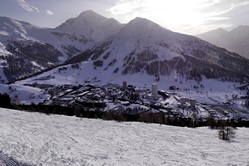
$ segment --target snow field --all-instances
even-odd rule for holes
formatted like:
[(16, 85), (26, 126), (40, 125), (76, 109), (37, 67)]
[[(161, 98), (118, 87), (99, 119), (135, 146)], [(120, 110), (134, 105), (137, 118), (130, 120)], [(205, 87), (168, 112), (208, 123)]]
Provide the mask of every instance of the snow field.
[(186, 128), (152, 124), (129, 122), (121, 123), (113, 121), (107, 121), (92, 119), (84, 119), (73, 117), (54, 115), (49, 116), (45, 114), (24, 112), (5, 109), (0, 109), (0, 121), (1, 125), (0, 132), (0, 149), (6, 154), (23, 163), (41, 165), (122, 165), (173, 165), (220, 165), (247, 165), (249, 161), (248, 155), (249, 153), (249, 146), (248, 141), (249, 133), (247, 128), (239, 128), (236, 132), (236, 137), (235, 141), (230, 143), (218, 139), (217, 131), (206, 128)]
[(36, 104), (40, 103), (49, 98), (49, 95), (44, 93), (41, 89), (28, 86), (26, 86), (15, 84), (10, 85), (0, 84), (0, 93), (6, 93), (11, 97), (12, 101), (12, 103), (29, 104), (36, 103)]

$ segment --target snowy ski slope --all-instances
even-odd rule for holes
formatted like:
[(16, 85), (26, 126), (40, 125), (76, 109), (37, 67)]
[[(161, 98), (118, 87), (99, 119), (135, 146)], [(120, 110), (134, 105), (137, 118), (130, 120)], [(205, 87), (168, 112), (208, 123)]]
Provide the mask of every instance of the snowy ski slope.
[(93, 166), (104, 165), (118, 165), (122, 166), (133, 165), (137, 166), (152, 165), (173, 165), (185, 165), (202, 165), (223, 166), (232, 165), (247, 166), (249, 162), (249, 146), (248, 142), (249, 134), (249, 129), (245, 128), (239, 128), (236, 132), (236, 138), (234, 142), (226, 142), (218, 139), (216, 130), (211, 130), (207, 128), (187, 128), (168, 126), (156, 124), (150, 124), (130, 122), (121, 123), (112, 121), (107, 121), (92, 119), (84, 119), (73, 117), (16, 111), (14, 110), (0, 109), (0, 149), (6, 154), (23, 163), (39, 165), (58, 165), (62, 166), (83, 165)]

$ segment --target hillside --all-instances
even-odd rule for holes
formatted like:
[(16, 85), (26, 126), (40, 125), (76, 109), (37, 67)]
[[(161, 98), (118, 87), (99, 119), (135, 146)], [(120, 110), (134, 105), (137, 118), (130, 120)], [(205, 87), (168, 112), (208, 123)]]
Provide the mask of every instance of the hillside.
[(70, 35), (72, 34), (58, 32), (51, 29), (41, 28), (26, 22), (20, 21), (5, 17), (0, 17), (0, 57), (1, 61), (0, 70), (0, 78), (2, 83), (6, 83), (29, 75), (38, 72), (56, 65), (62, 63), (70, 57), (84, 50), (92, 45), (87, 44), (86, 39), (79, 35), (80, 36)]
[[(80, 35), (76, 36), (72, 34), (68, 33), (64, 33), (48, 28), (41, 28), (35, 25), (33, 25), (27, 22), (21, 21), (6, 17), (0, 17), (0, 24), (1, 22), (0, 31), (0, 40), (5, 46), (10, 45), (14, 42), (20, 43), (26, 43), (26, 45), (28, 45), (36, 42), (40, 44), (48, 44), (52, 46), (57, 50), (61, 52), (62, 56), (59, 60), (61, 61), (65, 60), (69, 55), (70, 57), (70, 46), (71, 48), (72, 46), (71, 51), (77, 51), (75, 50), (81, 51), (85, 49), (86, 39)], [(14, 53), (12, 54), (15, 54), (14, 50), (9, 49), (11, 50), (9, 51)], [(16, 49), (20, 49), (19, 47), (15, 47)], [(88, 48), (90, 46), (88, 45), (87, 45)], [(39, 56), (36, 57), (39, 58)]]
[[(107, 40), (93, 48), (82, 53), (67, 62), (68, 63), (77, 63), (85, 61), (93, 65), (93, 73), (98, 72), (103, 76), (105, 72), (112, 73), (115, 75), (130, 75), (138, 73), (144, 73), (150, 76), (154, 76), (157, 80), (162, 76), (169, 76), (173, 74), (191, 80), (196, 80), (197, 82), (201, 82), (202, 78), (214, 79), (227, 81), (240, 82), (248, 79), (249, 64), (249, 60), (245, 59), (234, 53), (228, 52), (227, 50), (217, 47), (195, 37), (177, 33), (167, 30), (148, 20), (140, 18), (136, 18), (121, 28), (118, 33), (111, 37)], [(92, 74), (92, 77), (98, 79), (98, 75)]]
[(84, 11), (76, 18), (70, 19), (61, 25), (54, 29), (44, 28), (39, 27), (26, 22), (4, 17), (0, 17), (0, 56), (1, 60), (0, 73), (0, 81), (3, 83), (11, 82), (20, 78), (25, 77), (62, 63), (72, 57), (94, 46), (98, 42), (115, 33), (121, 25), (116, 20), (103, 17), (92, 11)]
[(248, 165), (248, 156), (249, 150), (247, 141), (249, 136), (248, 128), (239, 128), (236, 132), (236, 137), (234, 142), (229, 143), (218, 139), (217, 130), (212, 130), (205, 128), (188, 128), (168, 126), (155, 124), (135, 123), (122, 123), (111, 121), (96, 120), (54, 115), (48, 115), (36, 113), (30, 113), (4, 109), (0, 109), (0, 118), (2, 126), (0, 130), (0, 147), (3, 152), (21, 162), (32, 165), (83, 165), (143, 165), (206, 165)]
[(239, 54), (244, 57), (248, 58), (249, 59), (249, 35), (249, 26), (242, 26), (242, 25), (230, 31), (227, 31), (221, 28), (204, 33), (197, 36), (198, 37), (211, 43), (221, 47), (225, 48), (230, 51), (235, 52)]

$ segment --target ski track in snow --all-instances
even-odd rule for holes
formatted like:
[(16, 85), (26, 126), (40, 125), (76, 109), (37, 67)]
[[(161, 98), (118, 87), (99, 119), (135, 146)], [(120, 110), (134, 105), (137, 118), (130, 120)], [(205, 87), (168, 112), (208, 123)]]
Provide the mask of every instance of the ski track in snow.
[(245, 128), (239, 128), (236, 132), (236, 138), (234, 142), (226, 142), (218, 139), (217, 130), (211, 130), (205, 127), (197, 128), (174, 127), (156, 124), (151, 124), (132, 122), (125, 122), (121, 123), (113, 121), (105, 121), (97, 119), (88, 119), (56, 115), (50, 115), (26, 112), (4, 109), (0, 109), (0, 148), (5, 154), (14, 158), (22, 163), (26, 163), (32, 165), (61, 165), (65, 166), (80, 165), (92, 166), (105, 165), (119, 165), (123, 166), (132, 165), (140, 166), (149, 165), (163, 165), (168, 166), (183, 165), (213, 165), (221, 166), (234, 165), (246, 166), (249, 162), (249, 146), (248, 142), (249, 134), (249, 129)]
[(0, 150), (0, 166), (29, 166), (26, 164), (20, 163), (14, 159), (8, 156), (2, 152)]

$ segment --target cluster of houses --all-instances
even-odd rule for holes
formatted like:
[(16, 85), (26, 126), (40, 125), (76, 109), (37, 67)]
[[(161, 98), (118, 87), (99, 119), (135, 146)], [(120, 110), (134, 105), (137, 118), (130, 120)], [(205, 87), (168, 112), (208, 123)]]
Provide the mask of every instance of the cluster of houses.
[[(104, 111), (118, 111), (127, 113), (132, 114), (137, 114), (141, 113), (150, 112), (156, 113), (161, 112), (170, 116), (176, 117), (187, 118), (195, 116), (202, 119), (207, 119), (211, 115), (216, 118), (229, 118), (232, 116), (229, 112), (224, 109), (220, 108), (213, 108), (212, 106), (199, 103), (192, 99), (181, 97), (173, 93), (170, 93), (162, 90), (158, 90), (158, 87), (156, 83), (151, 84), (151, 89), (144, 87), (136, 87), (132, 85), (128, 85), (128, 83), (124, 81), (121, 85), (109, 83), (105, 85), (101, 85), (86, 84), (77, 86), (71, 85), (52, 86), (48, 85), (31, 85), (43, 89), (45, 93), (49, 94), (50, 99), (45, 101), (41, 104), (50, 105), (57, 105), (71, 107), (76, 107), (81, 110)], [(223, 111), (217, 111), (217, 109), (221, 110)]]

